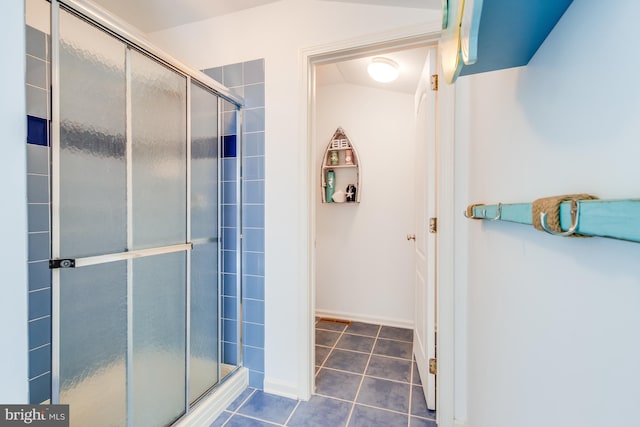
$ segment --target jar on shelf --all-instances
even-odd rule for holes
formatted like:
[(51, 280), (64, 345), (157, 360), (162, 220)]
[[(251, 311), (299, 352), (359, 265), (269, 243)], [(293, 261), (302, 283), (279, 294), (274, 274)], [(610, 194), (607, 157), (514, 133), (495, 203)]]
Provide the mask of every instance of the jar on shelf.
[(346, 149), (345, 152), (345, 164), (348, 165), (353, 165), (353, 151), (350, 149)]
[(332, 165), (338, 165), (339, 163), (339, 155), (338, 151), (331, 151), (330, 153), (329, 164)]

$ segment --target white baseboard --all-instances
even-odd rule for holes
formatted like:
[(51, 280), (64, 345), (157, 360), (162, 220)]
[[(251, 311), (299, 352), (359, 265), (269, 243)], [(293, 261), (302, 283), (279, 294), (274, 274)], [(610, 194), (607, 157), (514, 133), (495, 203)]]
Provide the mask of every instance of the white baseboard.
[(466, 420), (454, 420), (454, 426), (457, 427), (467, 427), (467, 423)]
[(210, 395), (201, 400), (188, 414), (176, 422), (173, 427), (209, 427), (228, 406), (248, 387), (248, 370), (245, 368), (239, 368), (235, 373), (212, 391)]
[(294, 384), (289, 383), (281, 381), (277, 379), (269, 378), (264, 378), (264, 392), (298, 400), (299, 398), (299, 392), (298, 387)]
[(316, 309), (315, 314), (316, 317), (320, 317), (334, 319), (338, 319), (355, 321), (367, 323), (380, 324), (386, 326), (400, 327), (410, 329), (414, 329), (414, 322), (401, 319), (397, 319), (375, 316), (364, 315), (352, 313), (327, 310)]

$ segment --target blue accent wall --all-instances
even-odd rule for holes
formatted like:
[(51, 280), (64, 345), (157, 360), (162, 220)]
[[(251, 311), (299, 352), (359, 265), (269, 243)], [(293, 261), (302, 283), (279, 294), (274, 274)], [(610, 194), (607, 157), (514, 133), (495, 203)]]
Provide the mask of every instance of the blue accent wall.
[[(223, 362), (234, 364), (237, 345), (237, 313), (234, 309), (237, 302), (237, 267), (235, 262), (237, 254), (236, 240), (239, 230), (235, 220), (238, 207), (242, 208), (242, 291), (243, 346), (242, 351), (244, 366), (249, 369), (249, 382), (251, 387), (263, 389), (264, 375), (264, 274), (264, 208), (265, 176), (264, 171), (265, 89), (264, 58), (204, 70), (205, 73), (245, 99), (242, 145), (241, 150), (237, 145), (234, 116), (225, 114), (223, 125), (223, 162), (222, 166), (223, 186), (222, 196), (223, 204), (223, 325)], [(235, 189), (238, 166), (241, 166), (243, 187), (241, 200), (237, 200)]]

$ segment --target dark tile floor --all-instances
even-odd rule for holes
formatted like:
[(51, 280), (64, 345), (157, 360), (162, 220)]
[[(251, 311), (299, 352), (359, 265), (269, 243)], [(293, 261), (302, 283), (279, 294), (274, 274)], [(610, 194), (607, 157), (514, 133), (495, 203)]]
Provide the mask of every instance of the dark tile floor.
[(416, 365), (412, 355), (412, 330), (354, 322), (349, 325), (320, 320), (316, 324), (316, 393), (307, 403), (269, 394), (253, 389), (247, 389), (221, 415), (211, 427), (250, 427), (275, 426), (336, 427), (436, 427), (435, 412), (427, 409)]

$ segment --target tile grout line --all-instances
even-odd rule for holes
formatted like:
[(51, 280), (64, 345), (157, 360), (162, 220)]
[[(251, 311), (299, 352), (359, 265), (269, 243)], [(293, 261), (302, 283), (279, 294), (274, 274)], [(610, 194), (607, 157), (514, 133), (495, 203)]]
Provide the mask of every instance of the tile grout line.
[(301, 400), (298, 400), (296, 405), (295, 407), (289, 415), (288, 417), (283, 424), (283, 426), (287, 426), (296, 411), (300, 405), (301, 404)]
[[(345, 325), (345, 326), (331, 348), (325, 359), (321, 365), (319, 367), (318, 371), (314, 374), (314, 379), (316, 379), (321, 369), (324, 368), (326, 362), (329, 358), (329, 357), (336, 347), (337, 344), (344, 334), (348, 326)], [(317, 325), (320, 321), (316, 321), (316, 330), (318, 330)], [(329, 332), (339, 332), (335, 330), (331, 331)], [(323, 330), (325, 329), (320, 329)], [(315, 348), (314, 351), (315, 353)]]
[(365, 378), (365, 374), (368, 368), (379, 336), (382, 329), (382, 325), (378, 325), (378, 331), (376, 335), (366, 364), (364, 370), (362, 374), (361, 380), (352, 404), (351, 410), (348, 417), (346, 422), (345, 427), (349, 425), (351, 419), (355, 408), (357, 399), (359, 395)]
[(257, 390), (258, 389), (255, 389), (240, 403), (239, 404), (235, 410), (231, 412), (231, 415), (225, 421), (222, 425), (221, 427), (222, 427), (226, 426), (233, 416), (238, 414), (238, 410), (242, 407)]

